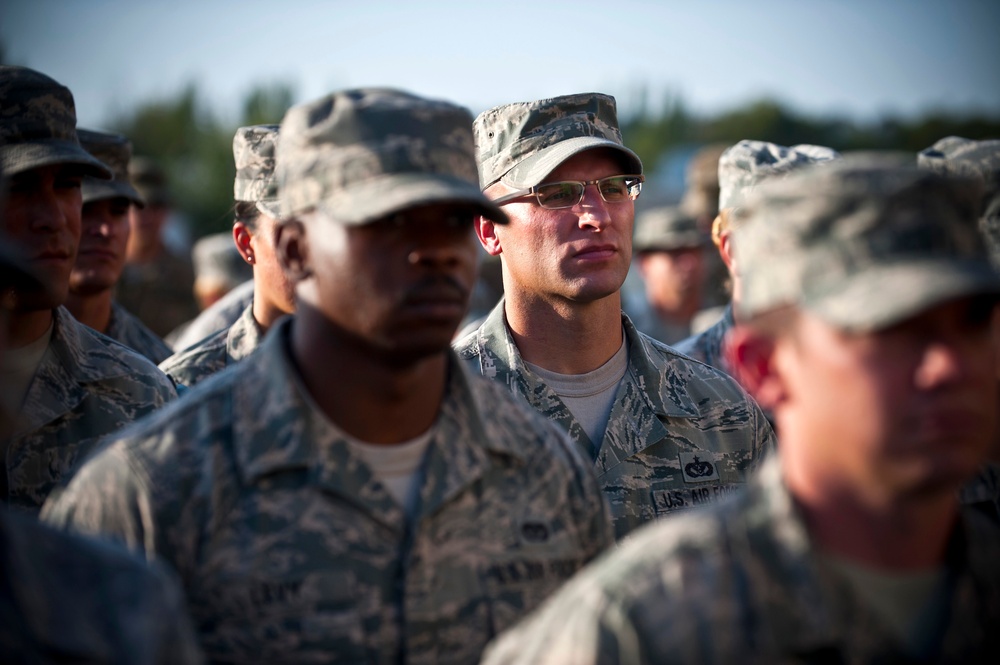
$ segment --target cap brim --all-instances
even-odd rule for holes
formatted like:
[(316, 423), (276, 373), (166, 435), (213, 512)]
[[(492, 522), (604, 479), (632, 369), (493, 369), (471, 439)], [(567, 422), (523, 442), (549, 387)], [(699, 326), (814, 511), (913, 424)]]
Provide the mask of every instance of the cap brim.
[(574, 155), (589, 150), (600, 148), (609, 148), (619, 152), (628, 160), (627, 175), (642, 175), (642, 163), (638, 156), (632, 151), (619, 144), (607, 139), (587, 136), (588, 137), (576, 137), (564, 140), (537, 151), (521, 161), (499, 179), (506, 185), (516, 189), (524, 189), (537, 185), (562, 163)]
[(82, 189), (82, 198), (84, 204), (102, 200), (122, 197), (127, 199), (133, 204), (140, 208), (145, 208), (145, 202), (136, 190), (129, 183), (116, 180), (100, 180), (86, 176), (83, 182)]
[(341, 224), (361, 225), (412, 207), (443, 203), (465, 204), (475, 209), (482, 215), (498, 223), (504, 224), (508, 222), (506, 214), (482, 194), (477, 185), (463, 179), (448, 175), (428, 173), (412, 173), (408, 174), (390, 174), (359, 183), (352, 184), (348, 190), (325, 200), (319, 206)]
[(0, 147), (0, 167), (6, 175), (10, 176), (32, 169), (52, 165), (67, 164), (80, 166), (82, 174), (105, 180), (112, 179), (112, 172), (101, 162), (77, 144), (69, 141), (41, 141), (35, 142), (15, 143)]
[(1000, 274), (984, 261), (971, 261), (960, 263), (944, 260), (929, 260), (874, 267), (852, 276), (836, 293), (806, 299), (803, 306), (823, 319), (842, 329), (860, 332), (883, 329), (905, 320), (935, 306), (956, 298), (978, 295), (1000, 295)]

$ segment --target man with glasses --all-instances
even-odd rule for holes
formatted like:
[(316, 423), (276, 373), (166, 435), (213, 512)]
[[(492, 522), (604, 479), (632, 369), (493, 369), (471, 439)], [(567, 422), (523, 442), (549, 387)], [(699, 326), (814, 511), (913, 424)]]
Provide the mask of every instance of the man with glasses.
[(611, 507), (617, 538), (652, 519), (723, 498), (744, 483), (747, 474), (773, 442), (771, 429), (757, 405), (729, 376), (682, 356), (636, 330), (621, 310), (620, 290), (631, 262), (634, 204), (643, 182), (641, 161), (622, 144), (613, 97), (592, 93), (501, 106), (482, 113), (475, 123), (480, 183), (486, 195), (506, 211), (511, 223), (502, 226), (480, 216), (476, 232), (487, 253), (501, 258), (505, 296), (481, 326), (456, 343), (461, 355), (475, 371), (502, 384), (566, 430), (592, 460)]

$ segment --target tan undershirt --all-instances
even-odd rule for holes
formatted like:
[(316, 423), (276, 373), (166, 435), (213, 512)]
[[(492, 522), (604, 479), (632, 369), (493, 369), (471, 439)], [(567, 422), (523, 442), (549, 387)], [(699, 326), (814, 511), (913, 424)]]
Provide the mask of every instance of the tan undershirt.
[(32, 381), (50, 343), (54, 327), (52, 323), (41, 337), (25, 346), (15, 349), (6, 349), (0, 362), (0, 403), (8, 414), (15, 415), (19, 412), (30, 387)]
[(432, 425), (427, 431), (415, 438), (405, 442), (393, 444), (374, 444), (363, 442), (345, 434), (349, 447), (366, 462), (376, 477), (403, 508), (411, 523), (415, 517), (418, 506), (419, 492), (423, 477), (422, 464), (435, 429)]

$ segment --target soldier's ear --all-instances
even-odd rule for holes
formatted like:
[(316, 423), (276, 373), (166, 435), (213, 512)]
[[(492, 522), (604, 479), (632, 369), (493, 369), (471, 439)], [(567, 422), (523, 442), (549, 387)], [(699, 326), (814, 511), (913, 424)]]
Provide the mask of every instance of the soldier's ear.
[(496, 224), (491, 220), (482, 216), (477, 216), (475, 224), (477, 236), (485, 250), (492, 256), (496, 256), (502, 253), (502, 249), (500, 241), (496, 233)]
[(775, 362), (775, 355), (778, 343), (775, 338), (756, 332), (745, 326), (737, 325), (728, 333), (723, 346), (723, 352), (734, 377), (763, 409), (772, 411), (785, 400), (786, 393), (784, 379)]
[(307, 234), (306, 228), (298, 218), (281, 222), (275, 229), (275, 243), (277, 258), (284, 272), (293, 283), (297, 283), (306, 279), (312, 275), (312, 271), (308, 249)]
[(233, 238), (238, 251), (245, 261), (250, 264), (254, 264), (255, 260), (253, 249), (251, 243), (252, 235), (247, 227), (243, 222), (238, 221), (233, 224)]

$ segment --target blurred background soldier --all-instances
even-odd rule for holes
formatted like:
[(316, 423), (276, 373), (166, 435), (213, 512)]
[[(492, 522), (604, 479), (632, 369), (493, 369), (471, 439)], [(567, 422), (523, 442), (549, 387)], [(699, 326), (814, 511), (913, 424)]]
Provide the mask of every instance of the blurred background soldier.
[(294, 311), (294, 287), (280, 266), (275, 245), (280, 210), (275, 172), (275, 150), (279, 128), (275, 124), (238, 128), (233, 143), (236, 176), (234, 185), (235, 221), (232, 233), (226, 238), (229, 245), (252, 269), (254, 290), (252, 299), (232, 326), (216, 333), (169, 359), (159, 367), (176, 382), (190, 387), (228, 365), (239, 361), (254, 351), (273, 324), (281, 317)]
[(213, 234), (200, 238), (191, 249), (195, 275), (194, 294), (199, 307), (202, 311), (215, 303), (236, 287), (253, 277), (253, 272), (233, 242), (233, 234), (231, 232)]
[(665, 663), (891, 662), (994, 663), (1000, 641), (1000, 528), (979, 512), (960, 507), (956, 492), (985, 458), (998, 419), (990, 316), (1000, 294), (1000, 276), (988, 261), (976, 224), (980, 197), (976, 182), (943, 177), (894, 160), (846, 158), (765, 184), (747, 201), (735, 246), (744, 286), (730, 348), (730, 363), (761, 404), (775, 413), (781, 444), (739, 498), (686, 519), (681, 517), (650, 527), (566, 587), (533, 621), (505, 636), (485, 662), (566, 664)]
[(477, 187), (470, 114), (458, 106), (385, 89), (343, 91), (290, 109), (281, 125), (277, 161), (281, 210), (276, 242), (283, 267), (296, 286), (297, 312), (278, 321), (252, 359), (220, 373), (92, 458), (46, 516), (81, 529), (104, 533), (164, 558), (180, 572), (206, 654), (214, 661), (282, 663), (476, 663), (487, 641), (520, 618), (613, 541), (606, 506), (591, 470), (562, 431), (498, 387), (469, 374), (448, 345), (465, 311), (475, 275), (476, 245), (472, 222), (478, 214), (505, 223), (505, 216)]
[(702, 308), (705, 277), (705, 251), (709, 236), (700, 229), (696, 218), (674, 207), (663, 207), (648, 211), (639, 216), (633, 246), (635, 261), (645, 284), (646, 306), (641, 311), (629, 313), (637, 329), (666, 344), (672, 345), (690, 335), (692, 318)]
[(139, 353), (155, 363), (159, 363), (172, 353), (165, 343), (134, 316), (112, 299), (113, 290), (124, 266), (129, 231), (129, 208), (133, 205), (141, 207), (145, 204), (128, 180), (128, 165), (132, 147), (124, 136), (80, 129), (78, 133), (82, 147), (111, 169), (114, 178), (106, 180), (85, 176), (82, 185), (82, 228), (80, 244), (70, 279), (70, 291), (66, 306), (76, 319)]
[(77, 137), (75, 109), (71, 91), (44, 75), (28, 68), (1, 66), (0, 79), (0, 167), (9, 177), (9, 192), (3, 208), (3, 230), (45, 288), (6, 294), (10, 312), (8, 347), (0, 367), (0, 399), (18, 419), (0, 445), (6, 471), (0, 475), (0, 494), (7, 503), (28, 511), (38, 511), (46, 497), (94, 447), (99, 438), (152, 411), (177, 395), (168, 378), (145, 358), (78, 322), (64, 307), (81, 234), (82, 180), (85, 175), (108, 179), (111, 171), (81, 147)]
[(727, 286), (731, 299), (718, 320), (709, 328), (674, 345), (678, 351), (731, 374), (723, 349), (725, 337), (734, 324), (733, 309), (738, 306), (742, 290), (739, 271), (733, 257), (733, 234), (737, 209), (759, 183), (766, 179), (781, 177), (807, 165), (839, 158), (838, 152), (824, 146), (798, 145), (790, 148), (762, 141), (743, 140), (727, 149), (718, 160), (719, 212), (712, 224), (711, 237), (728, 275)]
[(746, 474), (765, 454), (773, 441), (772, 430), (757, 405), (730, 376), (685, 358), (637, 329), (621, 308), (621, 288), (631, 263), (634, 205), (643, 180), (641, 160), (621, 142), (615, 98), (599, 93), (586, 93), (496, 107), (480, 114), (475, 123), (480, 180), (485, 193), (506, 211), (511, 223), (502, 226), (483, 217), (476, 226), (480, 242), (492, 256), (500, 256), (505, 295), (480, 327), (455, 343), (470, 370), (495, 380), (566, 431), (593, 463), (614, 515), (618, 539), (645, 522), (728, 496), (745, 481)]
[[(702, 148), (693, 155), (686, 168), (686, 188), (679, 207), (686, 214), (695, 218), (699, 228), (707, 237), (710, 233), (713, 222), (719, 211), (718, 207), (720, 187), (718, 166), (720, 157), (727, 147), (725, 144), (712, 144)], [(716, 252), (707, 243), (704, 247), (704, 268), (703, 305), (710, 320), (715, 321), (711, 313), (724, 306), (729, 299), (725, 284), (727, 271)]]
[(130, 234), (127, 249), (127, 262), (117, 287), (115, 298), (123, 307), (137, 316), (157, 335), (164, 337), (178, 326), (196, 316), (199, 310), (193, 295), (194, 273), (190, 259), (176, 254), (164, 243), (162, 232), (171, 210), (171, 198), (165, 173), (150, 158), (134, 157), (129, 164), (130, 180), (147, 204), (142, 208), (134, 206), (130, 209)]
[(173, 349), (178, 352), (184, 350), (217, 332), (227, 329), (237, 321), (249, 305), (253, 302), (254, 292), (254, 281), (250, 279), (237, 286), (213, 304), (201, 312), (193, 319), (179, 326), (163, 339)]

